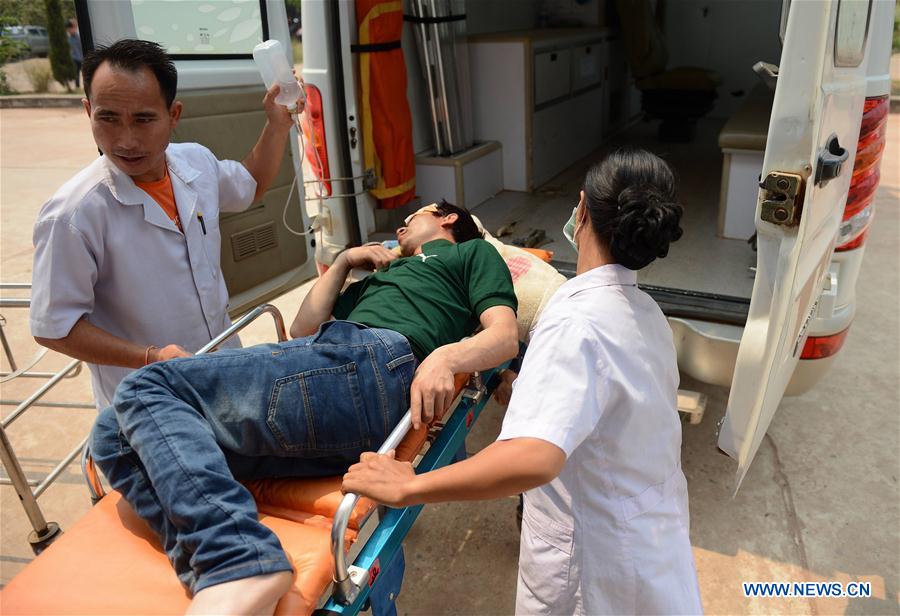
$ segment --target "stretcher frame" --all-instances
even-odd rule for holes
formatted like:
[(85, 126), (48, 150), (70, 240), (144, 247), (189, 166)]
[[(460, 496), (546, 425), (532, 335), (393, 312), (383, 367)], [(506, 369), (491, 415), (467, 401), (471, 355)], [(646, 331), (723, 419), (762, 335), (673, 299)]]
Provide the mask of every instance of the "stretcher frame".
[[(41, 479), (28, 479), (6, 433), (7, 428), (26, 412), (35, 407), (69, 408), (76, 409), (95, 409), (95, 404), (46, 401), (40, 400), (63, 380), (77, 377), (81, 373), (83, 362), (74, 358), (57, 372), (32, 370), (46, 355), (50, 349), (42, 348), (23, 366), (18, 366), (4, 330), (6, 323), (0, 315), (0, 341), (11, 370), (0, 372), (0, 385), (18, 378), (48, 379), (24, 400), (1, 399), (0, 406), (15, 406), (16, 408), (0, 421), (0, 460), (8, 476), (0, 477), (0, 485), (13, 486), (33, 530), (29, 534), (27, 539), (35, 555), (39, 554), (62, 533), (58, 523), (47, 520), (38, 503), (38, 499), (47, 489), (83, 451), (87, 438), (83, 439), (72, 449)], [(0, 301), (0, 308), (30, 308), (30, 298), (14, 298), (2, 297)], [(0, 290), (31, 290), (31, 283), (0, 283)]]
[[(381, 563), (391, 563), (401, 548), (402, 543), (424, 506), (420, 505), (397, 509), (378, 506), (362, 521), (357, 539), (347, 554), (345, 539), (352, 513), (361, 496), (349, 492), (344, 497), (334, 516), (331, 534), (331, 546), (334, 568), (332, 583), (326, 590), (313, 614), (324, 616), (333, 614), (354, 615), (368, 607), (368, 600), (379, 579)], [(508, 361), (493, 369), (473, 374), (441, 424), (437, 424), (429, 433), (429, 446), (415, 466), (417, 473), (427, 472), (447, 465), (462, 446), (469, 432), (489, 400), (499, 381), (499, 373), (509, 365)], [(262, 304), (251, 310), (198, 351), (197, 355), (211, 352), (265, 313), (271, 314), (280, 343), (287, 340), (283, 318), (279, 310), (271, 304)], [(89, 444), (85, 444), (82, 459), (82, 470), (93, 504), (97, 503), (105, 494), (100, 477), (90, 455)], [(378, 450), (381, 455), (396, 448), (412, 428), (411, 413), (406, 413)]]
[[(355, 614), (364, 609), (369, 596), (378, 579), (381, 562), (390, 563), (401, 548), (402, 542), (425, 505), (419, 505), (402, 508), (381, 508), (377, 526), (367, 540), (362, 538), (366, 529), (365, 522), (355, 546), (361, 546), (351, 565), (347, 565), (344, 548), (344, 538), (351, 512), (359, 498), (357, 494), (347, 493), (342, 501), (335, 516), (331, 533), (332, 551), (335, 567), (331, 596), (325, 604), (314, 613), (323, 616), (327, 614)], [(491, 394), (499, 382), (499, 374), (510, 362), (505, 362), (496, 368), (474, 374), (462, 392), (457, 403), (451, 409), (436, 437), (415, 467), (417, 475), (448, 465), (461, 446), (489, 400)], [(397, 447), (411, 428), (411, 416), (407, 413), (378, 450), (378, 454), (384, 454)]]

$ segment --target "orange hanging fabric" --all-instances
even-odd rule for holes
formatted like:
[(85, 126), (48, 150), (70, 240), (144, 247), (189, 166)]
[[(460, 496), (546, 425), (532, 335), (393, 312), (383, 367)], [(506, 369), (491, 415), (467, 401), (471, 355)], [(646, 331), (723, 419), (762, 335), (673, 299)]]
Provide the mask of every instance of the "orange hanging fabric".
[(403, 26), (402, 0), (356, 0), (357, 23), (359, 27), (358, 44), (352, 49), (358, 54), (361, 78), (362, 126), (362, 141), (365, 167), (376, 171), (377, 185), (370, 191), (379, 201), (379, 206), (387, 209), (396, 208), (412, 200), (415, 195), (415, 160), (413, 151), (411, 114), (406, 95), (407, 87), (406, 68), (400, 44)]

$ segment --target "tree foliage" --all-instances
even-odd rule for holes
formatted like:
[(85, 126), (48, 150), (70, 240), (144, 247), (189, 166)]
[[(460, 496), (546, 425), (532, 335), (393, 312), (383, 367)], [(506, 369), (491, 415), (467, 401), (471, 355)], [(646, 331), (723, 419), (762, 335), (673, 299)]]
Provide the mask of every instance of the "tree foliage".
[[(0, 34), (0, 65), (3, 65), (20, 57), (26, 51), (26, 47), (22, 42), (14, 40)], [(14, 24), (10, 21), (0, 16), (0, 29)]]
[(48, 35), (50, 48), (49, 57), (53, 78), (60, 83), (68, 88), (68, 82), (75, 80), (75, 66), (72, 60), (60, 0), (44, 0), (46, 10)]
[[(0, 19), (4, 20), (4, 25), (28, 25), (47, 26), (47, 15), (44, 3), (36, 0), (0, 0)], [(64, 21), (76, 18), (74, 0), (64, 0), (60, 2)]]

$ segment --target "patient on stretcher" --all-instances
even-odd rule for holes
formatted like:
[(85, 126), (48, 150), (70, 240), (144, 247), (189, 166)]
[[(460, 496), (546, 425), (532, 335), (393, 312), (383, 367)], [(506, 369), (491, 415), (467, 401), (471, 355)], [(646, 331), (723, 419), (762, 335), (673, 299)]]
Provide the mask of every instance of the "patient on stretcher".
[[(240, 481), (276, 477), (342, 474), (363, 452), (377, 448), (408, 408), (412, 412), (414, 428), (442, 417), (454, 397), (454, 374), (492, 368), (517, 354), (516, 302), (510, 271), (495, 248), (486, 243), (468, 211), (443, 202), (420, 209), (397, 231), (402, 257), (376, 244), (344, 251), (308, 293), (290, 329), (294, 340), (154, 364), (132, 373), (118, 388), (114, 404), (101, 413), (92, 433), (91, 448), (96, 463), (110, 482), (157, 534), (181, 582), (193, 592), (192, 613), (270, 613), (291, 582), (291, 566), (274, 534), (258, 522), (255, 501)], [(340, 293), (348, 272), (359, 266), (376, 272)]]

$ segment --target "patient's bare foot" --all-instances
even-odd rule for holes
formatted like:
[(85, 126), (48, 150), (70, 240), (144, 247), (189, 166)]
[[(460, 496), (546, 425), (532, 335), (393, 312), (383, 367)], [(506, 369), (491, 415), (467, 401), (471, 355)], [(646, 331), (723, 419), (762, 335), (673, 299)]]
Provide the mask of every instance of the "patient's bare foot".
[(186, 612), (191, 615), (240, 615), (253, 616), (273, 614), (278, 601), (290, 588), (293, 577), (292, 572), (287, 571), (245, 578), (208, 587), (196, 593)]

